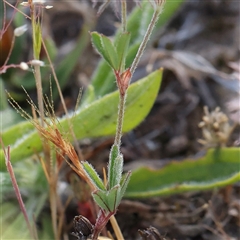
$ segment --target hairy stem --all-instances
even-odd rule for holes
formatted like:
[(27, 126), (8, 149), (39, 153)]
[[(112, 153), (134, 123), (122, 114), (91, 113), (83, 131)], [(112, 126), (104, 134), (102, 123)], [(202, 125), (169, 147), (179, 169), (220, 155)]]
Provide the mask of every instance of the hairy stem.
[(127, 31), (127, 7), (126, 0), (121, 0), (121, 17), (122, 29), (123, 33)]
[(155, 25), (158, 19), (160, 12), (161, 12), (159, 8), (157, 8), (156, 10), (155, 8), (153, 15), (146, 32), (145, 34), (142, 42), (135, 57), (131, 67), (130, 70), (132, 74), (133, 75), (140, 60), (141, 56), (142, 56), (148, 42), (153, 31)]
[(118, 115), (117, 123), (116, 134), (114, 144), (118, 146), (118, 148), (120, 148), (122, 132), (123, 121), (124, 117), (124, 112), (126, 97), (126, 93), (123, 95), (119, 94), (119, 98)]
[(95, 225), (94, 228), (93, 237), (92, 235), (92, 240), (98, 240), (98, 238), (101, 232), (108, 222), (111, 217), (112, 216), (116, 213), (115, 212), (111, 212), (107, 214), (106, 214), (102, 211), (100, 209), (100, 212)]

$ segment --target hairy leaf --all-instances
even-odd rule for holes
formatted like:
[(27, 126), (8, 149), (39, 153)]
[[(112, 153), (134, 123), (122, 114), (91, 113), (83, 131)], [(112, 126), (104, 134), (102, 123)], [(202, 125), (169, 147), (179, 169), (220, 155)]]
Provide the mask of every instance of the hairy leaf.
[(93, 167), (92, 165), (87, 162), (82, 162), (82, 166), (83, 165), (85, 171), (91, 180), (94, 185), (97, 189), (105, 191), (106, 189), (103, 182), (96, 171)]
[(119, 202), (117, 202), (120, 189), (120, 187), (121, 186), (117, 185), (115, 187), (110, 190), (109, 191), (107, 196), (108, 206), (111, 212), (114, 212), (118, 206), (119, 204)]
[(114, 164), (116, 159), (119, 154), (119, 149), (117, 145), (113, 145), (111, 149), (109, 158), (108, 173), (108, 184), (110, 189), (115, 186), (114, 181), (115, 183), (114, 178), (115, 178), (114, 173), (114, 166), (115, 166)]
[(190, 159), (179, 162), (173, 162), (158, 170), (151, 169), (146, 167), (143, 167), (133, 171), (125, 196), (128, 197), (147, 197), (174, 194), (187, 191), (191, 191), (212, 189), (218, 187), (222, 187), (231, 184), (240, 180), (240, 148), (223, 148), (221, 149), (212, 149), (208, 150), (207, 154), (199, 159)]
[[(127, 31), (131, 33), (129, 44), (129, 50), (127, 54), (126, 61), (126, 69), (131, 65), (134, 58), (148, 26), (148, 24), (151, 18), (153, 13), (153, 9), (151, 5), (148, 1), (144, 1), (141, 3), (141, 7), (136, 7), (129, 16), (127, 23)], [(109, 65), (103, 60), (101, 60), (99, 66), (94, 73), (91, 80), (91, 84), (94, 89), (95, 93), (95, 100), (102, 96), (115, 90), (116, 89), (116, 85), (114, 81), (114, 75)], [(185, 0), (179, 0), (177, 1), (166, 1), (163, 12), (160, 16), (155, 28), (156, 30), (163, 26), (169, 20)], [(82, 104), (85, 105), (85, 99), (87, 98), (89, 89), (84, 93)], [(118, 37), (121, 33), (121, 30), (119, 30), (116, 35), (115, 41), (117, 41)]]
[(99, 53), (112, 68), (116, 70), (118, 69), (118, 57), (117, 52), (115, 47), (109, 38), (103, 35), (96, 32), (92, 32), (91, 34), (92, 38), (92, 43)]
[(131, 171), (128, 172), (122, 177), (121, 182), (121, 191), (119, 195), (119, 203), (122, 197), (123, 198), (124, 195), (130, 180), (131, 175)]
[[(88, 137), (95, 137), (113, 135), (115, 135), (119, 93), (118, 92), (114, 92), (78, 110), (72, 120), (73, 130), (77, 138), (80, 139)], [(139, 124), (146, 116), (149, 112), (153, 104), (158, 93), (161, 81), (162, 71), (159, 69), (145, 78), (129, 86), (128, 97), (126, 102), (126, 106), (123, 130), (124, 132), (128, 132)], [(24, 122), (5, 131), (1, 135), (5, 145), (10, 144), (11, 150), (11, 159), (12, 163), (19, 161), (36, 153), (42, 151), (42, 145), (38, 133), (34, 130), (32, 130), (31, 123)], [(62, 118), (58, 120), (58, 127), (62, 134), (69, 133), (69, 126), (66, 118)], [(3, 152), (0, 148), (0, 169), (5, 168)], [(72, 137), (68, 135), (70, 141), (72, 141)], [(17, 132), (19, 126), (21, 130)]]
[(92, 195), (94, 199), (94, 200), (99, 206), (101, 208), (107, 212), (111, 212), (110, 211), (108, 204), (108, 201), (107, 192), (99, 190), (98, 190), (94, 192), (93, 191)]
[(128, 52), (128, 47), (130, 39), (130, 35), (131, 36), (129, 32), (125, 33), (120, 34), (116, 40), (116, 48), (119, 60), (118, 67), (120, 71), (125, 69), (125, 59)]

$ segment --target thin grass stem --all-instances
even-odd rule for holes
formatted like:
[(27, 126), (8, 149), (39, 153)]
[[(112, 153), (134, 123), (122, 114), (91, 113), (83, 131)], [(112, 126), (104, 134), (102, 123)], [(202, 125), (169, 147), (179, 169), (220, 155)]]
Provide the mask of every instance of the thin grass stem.
[(43, 95), (42, 86), (41, 75), (40, 66), (38, 65), (33, 67), (35, 71), (34, 72), (36, 84), (37, 93), (38, 103), (39, 112), (40, 116), (41, 126), (44, 126), (44, 112)]
[(70, 121), (67, 109), (63, 96), (60, 85), (59, 84), (57, 76), (52, 62), (49, 54), (47, 50), (47, 48), (42, 38), (42, 45), (45, 51), (47, 58), (49, 62), (50, 66), (53, 76), (54, 79), (59, 93), (60, 98), (64, 111), (65, 112), (69, 127), (71, 133), (74, 140), (75, 146), (77, 150), (79, 159), (81, 161), (85, 160), (84, 159), (82, 152), (79, 147), (77, 143), (78, 143), (77, 140), (75, 133), (74, 133), (72, 125)]

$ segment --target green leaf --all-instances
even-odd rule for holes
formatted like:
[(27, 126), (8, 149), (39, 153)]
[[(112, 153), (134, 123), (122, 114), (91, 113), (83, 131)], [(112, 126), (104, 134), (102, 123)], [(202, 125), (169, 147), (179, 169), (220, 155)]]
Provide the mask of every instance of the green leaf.
[(179, 162), (173, 162), (158, 170), (151, 169), (146, 167), (140, 168), (133, 172), (125, 196), (128, 197), (146, 197), (175, 194), (187, 191), (207, 190), (232, 184), (240, 180), (240, 148), (223, 148), (221, 149), (212, 149), (208, 150), (206, 155), (197, 160), (196, 159), (192, 160), (190, 159)]
[(109, 158), (108, 173), (108, 181), (109, 189), (110, 189), (115, 186), (115, 184), (114, 177), (115, 179), (114, 172), (114, 163), (116, 159), (119, 154), (119, 150), (118, 146), (114, 145), (113, 145), (111, 149)]
[[(19, 204), (18, 206), (16, 203), (17, 202), (13, 202), (7, 201), (3, 202), (1, 198), (1, 206), (2, 210), (1, 208), (0, 222), (3, 223), (7, 223), (11, 218), (15, 218), (20, 212)], [(1, 237), (3, 236), (1, 235), (0, 235)], [(12, 190), (13, 192), (13, 189)]]
[[(32, 239), (30, 236), (25, 220), (22, 213), (20, 211), (18, 204), (15, 203), (17, 202), (11, 202), (7, 202), (1, 203), (1, 213), (0, 217), (1, 227), (1, 231), (0, 233), (1, 239), (6, 239), (4, 240), (11, 239), (18, 239), (27, 240)], [(32, 198), (35, 201), (30, 201), (28, 200), (26, 204), (27, 209), (31, 209), (30, 214), (34, 215), (34, 220), (36, 220), (37, 218), (38, 223), (41, 222), (41, 231), (40, 229), (36, 227), (38, 231), (38, 235), (42, 236), (38, 239), (49, 239), (49, 240), (53, 239), (53, 234), (49, 234), (52, 233), (52, 230), (51, 220), (48, 215), (47, 218), (43, 219), (44, 220), (38, 218), (38, 216), (34, 210), (35, 205), (38, 203), (38, 199), (36, 196)], [(32, 221), (32, 227), (36, 223)], [(45, 199), (46, 201), (46, 196)], [(44, 214), (43, 212), (42, 215)]]
[(131, 174), (130, 170), (129, 172), (126, 173), (128, 174), (124, 174), (126, 175), (122, 177), (121, 184), (121, 191), (119, 195), (119, 199), (120, 198), (118, 201), (120, 202), (123, 197), (129, 183), (131, 175)]
[[(13, 109), (9, 107), (9, 108), (6, 109), (1, 111), (0, 109), (1, 126), (1, 129), (0, 130), (4, 130), (22, 121), (22, 119), (20, 115)], [(3, 116), (5, 117), (2, 117)]]
[[(114, 92), (78, 110), (72, 120), (73, 130), (79, 140), (88, 137), (95, 137), (113, 135), (115, 134), (119, 95), (119, 92)], [(145, 78), (131, 85), (128, 90), (128, 97), (126, 103), (123, 131), (127, 132), (134, 128), (144, 119), (149, 112), (153, 104), (158, 93), (161, 81), (162, 71), (158, 70)], [(10, 144), (11, 150), (11, 159), (12, 163), (23, 160), (23, 159), (41, 151), (42, 151), (42, 146), (41, 141), (37, 132), (32, 130), (31, 123), (25, 122), (4, 131), (2, 134), (2, 138), (5, 144), (5, 145)], [(67, 133), (69, 134), (69, 127), (67, 119), (64, 117), (58, 120), (58, 127), (62, 134)], [(3, 152), (0, 148), (0, 165), (1, 169), (5, 169)], [(71, 135), (68, 140), (72, 141)], [(20, 127), (20, 132), (17, 132)]]
[(43, 212), (41, 214), (41, 219), (37, 221), (41, 222), (39, 223), (41, 226), (41, 231), (38, 227), (38, 239), (41, 240), (39, 239), (49, 240), (53, 240), (54, 238), (53, 228), (52, 224), (52, 220), (47, 213)]
[(121, 180), (121, 184), (119, 188), (118, 186), (120, 185), (117, 185), (118, 188), (116, 193), (115, 204), (115, 210), (118, 207), (123, 197), (129, 182), (131, 174), (131, 172), (128, 172)]
[[(88, 88), (88, 94), (87, 98), (86, 98), (84, 103), (86, 104), (84, 105), (87, 105), (94, 101), (95, 97), (94, 87), (91, 85), (89, 85)], [(80, 106), (83, 107), (83, 105)]]
[[(3, 202), (2, 204), (1, 202), (2, 211), (1, 209), (0, 221), (2, 225), (1, 228), (2, 231), (0, 235), (2, 240), (3, 239), (31, 239), (30, 236), (25, 219), (24, 219), (23, 215), (20, 211), (18, 204), (10, 202)], [(26, 208), (29, 219), (31, 225), (35, 224), (35, 220), (39, 217), (39, 213), (42, 209), (47, 198), (47, 193), (41, 193), (43, 194), (39, 196), (37, 195), (33, 195), (28, 198), (25, 204), (25, 208)], [(36, 213), (36, 208), (40, 207), (38, 206), (41, 205), (39, 210)]]
[(100, 178), (98, 174), (91, 164), (90, 164), (87, 162), (82, 162), (83, 167), (86, 173), (91, 181), (97, 189), (105, 191), (106, 189), (103, 182)]
[(119, 185), (122, 177), (123, 167), (123, 155), (121, 154), (119, 154), (117, 158), (115, 160), (114, 167), (115, 183), (113, 187), (116, 185)]
[[(47, 180), (44, 175), (44, 172), (42, 166), (39, 162), (37, 163), (33, 161), (29, 159), (23, 162), (19, 162), (14, 165), (14, 171), (18, 184), (19, 187), (23, 193), (29, 193), (29, 196), (33, 197), (33, 199), (37, 197), (37, 201), (35, 200), (37, 208), (41, 206), (40, 202), (40, 199), (48, 194), (48, 184)], [(13, 189), (11, 181), (10, 183), (9, 173), (7, 172), (0, 172), (1, 184), (2, 188), (0, 188), (0, 196), (3, 196), (8, 193), (11, 188), (13, 192)], [(38, 196), (40, 195), (41, 197)]]
[[(26, 161), (15, 164), (14, 171), (16, 177), (19, 188), (21, 191), (23, 199), (30, 222), (33, 224), (37, 222), (40, 222), (39, 215), (46, 203), (49, 193), (48, 184), (43, 172), (42, 165), (33, 161)], [(0, 172), (0, 186), (1, 184), (0, 193), (0, 203), (2, 207), (0, 217), (0, 221), (3, 225), (0, 231), (0, 236), (4, 239), (16, 239), (16, 235), (18, 239), (31, 239), (26, 235), (29, 235), (27, 226), (24, 218), (16, 199), (12, 200), (4, 197), (11, 195), (15, 196), (13, 187), (8, 172)]]
[[(126, 63), (126, 69), (131, 65), (136, 53), (145, 33), (149, 22), (152, 16), (153, 10), (151, 4), (147, 1), (143, 1), (141, 4), (141, 8), (137, 7), (132, 11), (128, 18), (127, 25), (127, 29), (131, 34), (129, 46), (129, 50), (127, 54)], [(99, 66), (94, 73), (91, 79), (91, 84), (95, 91), (95, 100), (102, 96), (115, 90), (116, 89), (116, 85), (114, 81), (114, 75), (109, 65), (103, 60), (99, 62)], [(155, 27), (156, 30), (159, 31), (159, 28), (163, 26), (174, 14), (184, 1), (185, 0), (179, 0), (177, 1), (166, 1), (165, 6), (164, 4), (164, 9)], [(82, 104), (85, 105), (85, 99), (87, 98), (89, 89), (87, 89), (84, 94)], [(120, 34), (122, 30), (120, 29), (116, 35), (116, 40)]]
[(93, 191), (92, 195), (94, 199), (94, 200), (99, 206), (99, 207), (107, 212), (111, 212), (110, 211), (108, 204), (108, 200), (107, 193), (104, 191), (98, 190), (94, 192)]
[(3, 229), (3, 231), (1, 234), (1, 239), (9, 240), (14, 239), (24, 240), (31, 239), (30, 233), (29, 232), (25, 221), (23, 216), (20, 214), (19, 214), (10, 222), (2, 222), (1, 220), (2, 224), (1, 229)]
[(131, 45), (129, 48), (126, 58), (126, 68), (130, 67), (136, 55), (140, 45), (140, 42), (138, 42), (136, 43)]
[(109, 173), (109, 188), (111, 189), (117, 185), (119, 185), (121, 180), (123, 167), (123, 158), (122, 154), (119, 154), (113, 161), (112, 158), (110, 162), (109, 166), (110, 164), (108, 171), (109, 169), (108, 175)]
[(107, 195), (108, 206), (110, 211), (112, 212), (116, 211), (116, 207), (117, 208), (119, 203), (117, 202), (120, 189), (120, 187), (121, 186), (117, 185), (115, 187), (110, 190), (109, 191)]
[(107, 37), (103, 35), (96, 32), (92, 32), (91, 34), (92, 38), (92, 43), (99, 53), (113, 69), (117, 70), (119, 64), (118, 57), (116, 49), (113, 44), (111, 40)]
[(116, 40), (116, 48), (119, 61), (118, 64), (118, 70), (119, 70), (123, 71), (125, 68), (125, 59), (128, 52), (128, 47), (130, 39), (130, 35), (131, 36), (129, 32), (127, 32), (119, 35)]
[[(28, 121), (23, 121), (19, 123), (4, 131), (1, 135), (2, 138), (4, 142), (5, 146), (16, 144), (18, 141), (19, 140), (29, 136), (29, 134), (33, 133), (36, 134), (35, 128), (34, 127), (32, 123)], [(1, 145), (0, 148), (1, 150)]]
[[(1, 184), (0, 193), (2, 197), (3, 195), (4, 194), (8, 192), (11, 192), (13, 189), (12, 183), (8, 172), (0, 172), (0, 186)], [(0, 197), (0, 204), (2, 200)]]

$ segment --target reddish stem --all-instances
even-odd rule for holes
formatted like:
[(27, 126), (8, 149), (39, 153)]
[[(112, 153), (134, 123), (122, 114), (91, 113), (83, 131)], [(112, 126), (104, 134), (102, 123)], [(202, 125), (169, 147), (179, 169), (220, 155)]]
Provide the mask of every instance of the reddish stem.
[(111, 212), (106, 215), (103, 211), (104, 210), (100, 209), (99, 215), (97, 219), (95, 224), (94, 229), (92, 240), (98, 240), (98, 237), (103, 229), (105, 227), (112, 215), (113, 215), (117, 212)]
[(1, 143), (5, 158), (5, 163), (11, 179), (13, 187), (15, 191), (16, 196), (21, 210), (23, 214), (28, 227), (30, 233), (33, 238), (33, 239), (37, 239), (36, 238), (33, 232), (30, 222), (28, 218), (27, 212), (23, 201), (21, 195), (20, 190), (17, 183), (15, 176), (10, 160), (10, 146), (7, 147), (7, 150), (6, 150), (2, 140), (0, 137), (0, 143)]

